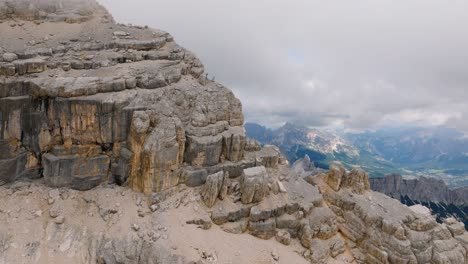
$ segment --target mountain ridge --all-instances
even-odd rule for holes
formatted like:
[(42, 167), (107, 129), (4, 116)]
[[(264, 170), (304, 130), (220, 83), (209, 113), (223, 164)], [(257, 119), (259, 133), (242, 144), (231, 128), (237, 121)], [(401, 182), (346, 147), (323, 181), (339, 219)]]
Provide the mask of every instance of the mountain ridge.
[[(468, 159), (466, 155), (468, 151), (468, 140), (462, 133), (449, 128), (439, 127), (390, 127), (372, 131), (366, 131), (359, 133), (334, 133), (326, 130), (295, 125), (290, 123), (274, 130), (258, 125), (246, 123), (247, 136), (258, 139), (263, 144), (276, 143), (291, 163), (307, 154), (316, 162), (319, 167), (326, 168), (328, 164), (334, 160), (339, 160), (349, 169), (356, 166), (364, 168), (374, 177), (382, 177), (388, 174), (396, 173), (406, 176), (429, 176), (444, 180), (452, 188), (468, 185)], [(279, 133), (283, 140), (274, 140)], [(260, 136), (257, 131), (265, 135)]]
[(422, 177), (415, 179), (404, 179), (401, 175), (393, 174), (380, 178), (374, 178), (370, 179), (371, 189), (385, 194), (400, 201), (404, 204), (410, 206), (416, 204), (422, 204), (431, 209), (432, 213), (436, 216), (438, 221), (442, 222), (444, 218), (453, 217), (465, 223), (465, 226), (468, 226), (468, 187), (461, 187), (453, 189), (448, 188), (444, 181), (432, 178)]
[[(143, 26), (117, 24), (109, 13), (95, 1), (29, 0), (10, 1), (0, 0), (0, 59), (0, 221), (0, 263), (16, 264), (33, 263), (165, 264), (210, 263), (366, 263), (468, 263), (468, 235), (462, 223), (451, 217), (440, 224), (421, 206), (407, 207), (396, 200), (370, 189), (369, 176), (362, 168), (346, 169), (340, 162), (332, 162), (327, 171), (317, 169), (309, 158), (291, 168), (277, 146), (261, 144), (245, 136), (242, 104), (227, 87), (207, 78), (203, 64), (193, 53), (178, 45), (169, 33)], [(303, 134), (300, 130), (290, 129), (297, 134), (291, 140), (277, 137), (278, 142), (299, 143)], [(307, 175), (312, 170), (316, 176)]]

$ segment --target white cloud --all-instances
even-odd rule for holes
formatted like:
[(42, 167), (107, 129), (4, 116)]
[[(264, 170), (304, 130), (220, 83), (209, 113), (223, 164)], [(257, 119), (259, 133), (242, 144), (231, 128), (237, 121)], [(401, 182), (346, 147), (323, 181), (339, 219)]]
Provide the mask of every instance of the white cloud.
[(201, 58), (210, 74), (231, 88), (241, 98), (248, 120), (274, 125), (289, 120), (295, 120), (312, 125), (328, 126), (335, 124), (343, 124), (351, 129), (365, 129), (388, 123), (416, 122), (448, 125), (468, 130), (466, 123), (468, 94), (464, 91), (468, 84), (468, 19), (468, 2), (460, 0), (443, 1), (437, 0), (357, 0), (353, 1), (281, 0), (244, 0), (230, 1), (208, 0), (189, 1), (177, 0), (170, 1), (154, 0), (101, 0), (112, 12), (118, 21), (145, 24), (171, 32), (180, 44), (193, 51)]

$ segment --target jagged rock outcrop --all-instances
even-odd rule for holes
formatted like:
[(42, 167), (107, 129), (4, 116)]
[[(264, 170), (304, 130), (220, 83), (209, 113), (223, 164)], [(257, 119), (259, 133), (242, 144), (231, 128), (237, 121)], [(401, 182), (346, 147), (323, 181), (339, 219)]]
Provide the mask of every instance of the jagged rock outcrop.
[(439, 223), (443, 222), (445, 218), (453, 217), (467, 225), (468, 223), (468, 188), (464, 187), (453, 189), (449, 189), (443, 181), (432, 178), (420, 177), (417, 179), (404, 179), (401, 175), (395, 174), (391, 174), (381, 178), (376, 178), (370, 179), (371, 185), (373, 190), (383, 193), (391, 197), (399, 200), (404, 204), (410, 206), (417, 204), (422, 204), (428, 207)]
[[(345, 183), (337, 192), (331, 187), (335, 187), (334, 181), (330, 187), (325, 181), (319, 179), (328, 179), (327, 175), (318, 176), (316, 182), (321, 190), (326, 202), (337, 216), (338, 220), (340, 233), (345, 237), (358, 263), (466, 263), (467, 255), (465, 242), (463, 237), (466, 233), (451, 233), (446, 225), (439, 225), (432, 216), (413, 211), (409, 208), (401, 205), (398, 201), (378, 193), (369, 191), (368, 175), (360, 173), (345, 173), (345, 175), (355, 175), (354, 185), (349, 186)], [(361, 186), (367, 186), (363, 192)]]
[[(245, 204), (240, 202), (241, 189), (226, 199), (218, 202), (211, 210), (212, 221), (228, 233), (242, 233), (247, 232), (259, 238), (269, 239), (275, 236), (280, 243), (289, 244), (288, 233), (291, 240), (297, 239), (304, 248), (303, 256), (312, 263), (344, 262), (369, 263), (467, 263), (467, 247), (463, 223), (450, 219), (443, 224), (438, 224), (428, 211), (404, 206), (397, 201), (382, 194), (371, 191), (367, 173), (358, 168), (348, 171), (339, 163), (334, 163), (329, 172), (306, 178), (313, 184), (306, 184), (302, 176), (283, 166), (267, 169), (270, 182), (280, 181), (285, 187), (287, 194), (271, 192), (261, 201)], [(273, 184), (268, 187), (273, 191)], [(301, 201), (296, 206), (295, 201)]]
[(400, 174), (391, 174), (381, 178), (375, 178), (369, 179), (373, 190), (386, 194), (399, 200), (401, 196), (407, 196), (413, 200), (422, 201), (442, 202), (448, 204), (462, 205), (468, 203), (468, 193), (467, 188), (461, 187), (463, 188), (449, 189), (444, 180), (426, 177), (420, 177), (417, 179), (404, 179)]
[(345, 169), (341, 164), (341, 163), (335, 161), (335, 162), (330, 163), (330, 165), (329, 172), (325, 175), (327, 175), (326, 180), (327, 183), (333, 190), (338, 191), (341, 185), (341, 181), (343, 180), (343, 175), (344, 177), (346, 172)]
[(294, 163), (292, 166), (292, 170), (293, 170), (298, 174), (303, 177), (306, 177), (311, 175), (315, 175), (320, 172), (320, 169), (316, 168), (315, 164), (314, 163), (306, 153), (303, 158), (296, 161)]
[(203, 185), (207, 175), (223, 170), (235, 177), (246, 168), (260, 165), (277, 166), (279, 154), (271, 148), (260, 149), (255, 143), (249, 142), (247, 155), (241, 103), (227, 88), (206, 78), (203, 65), (192, 53), (177, 45), (168, 33), (143, 27), (116, 24), (106, 10), (94, 1), (5, 1), (0, 2), (0, 25), (2, 36), (0, 43), (0, 147), (0, 182), (11, 182), (19, 178), (32, 178), (43, 177), (48, 185), (56, 187), (68, 187), (80, 190), (87, 190), (107, 181), (130, 185), (133, 189), (147, 193), (164, 190), (180, 183), (196, 186)]
[(267, 196), (269, 191), (268, 184), (268, 175), (265, 166), (261, 166), (259, 167), (255, 167), (244, 170), (240, 180), (241, 201), (245, 204), (261, 202), (265, 196)]
[(369, 177), (367, 173), (360, 168), (353, 168), (350, 172), (345, 174), (341, 182), (341, 188), (348, 188), (354, 193), (358, 194), (362, 194), (366, 191), (370, 190)]
[[(106, 10), (94, 1), (27, 0), (9, 1), (0, 0), (0, 59), (0, 219), (4, 225), (0, 225), (0, 263), (226, 263), (234, 260), (243, 263), (467, 263), (468, 237), (462, 224), (451, 218), (439, 225), (432, 216), (416, 208), (411, 209), (388, 197), (370, 190), (368, 176), (362, 169), (347, 170), (339, 163), (332, 163), (329, 172), (314, 174), (310, 158), (292, 170), (276, 146), (263, 146), (245, 137), (241, 103), (228, 88), (207, 79), (201, 63), (193, 54), (177, 45), (168, 33), (144, 27), (117, 25)], [(272, 243), (284, 244), (272, 250)], [(234, 236), (246, 232), (253, 236)]]
[(202, 190), (201, 195), (207, 207), (213, 207), (216, 202), (218, 198), (222, 200), (226, 197), (228, 189), (229, 179), (227, 175), (223, 171), (207, 176), (206, 182)]

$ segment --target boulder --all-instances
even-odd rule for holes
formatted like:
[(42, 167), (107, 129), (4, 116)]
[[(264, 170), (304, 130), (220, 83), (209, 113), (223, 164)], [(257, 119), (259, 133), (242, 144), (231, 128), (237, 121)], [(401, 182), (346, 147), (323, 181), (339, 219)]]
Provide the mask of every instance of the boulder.
[(240, 180), (241, 190), (241, 200), (243, 204), (256, 203), (262, 201), (265, 196), (269, 194), (268, 181), (268, 174), (264, 166), (259, 166), (261, 167), (256, 167), (245, 169), (244, 170)]
[(285, 245), (290, 245), (291, 241), (291, 237), (289, 232), (284, 230), (278, 230), (275, 237), (277, 241)]
[(185, 222), (188, 224), (193, 224), (198, 226), (202, 229), (207, 230), (211, 228), (212, 226), (212, 222), (209, 216), (205, 214), (204, 214), (201, 216)]
[(226, 197), (227, 193), (227, 189), (229, 184), (229, 177), (222, 171), (218, 172), (218, 173), (207, 176), (206, 182), (201, 191), (201, 196), (207, 207), (212, 208), (216, 202), (218, 198), (222, 200)]
[(83, 158), (79, 154), (60, 156), (56, 156), (52, 154), (44, 154), (42, 158), (42, 162), (44, 169), (43, 173), (45, 182), (50, 186), (55, 187), (68, 187), (79, 190), (88, 190), (95, 187), (104, 182), (108, 174), (110, 160), (108, 156), (104, 155), (98, 155), (93, 157)]
[(250, 234), (259, 238), (267, 240), (275, 236), (276, 232), (276, 224), (275, 219), (271, 218), (270, 219), (254, 222), (250, 221), (248, 227), (248, 231)]
[(120, 37), (124, 37), (129, 35), (127, 32), (123, 31), (116, 31), (112, 34), (115, 36)]
[(8, 62), (12, 62), (18, 59), (18, 56), (14, 53), (4, 53), (2, 57), (3, 59), (3, 61)]

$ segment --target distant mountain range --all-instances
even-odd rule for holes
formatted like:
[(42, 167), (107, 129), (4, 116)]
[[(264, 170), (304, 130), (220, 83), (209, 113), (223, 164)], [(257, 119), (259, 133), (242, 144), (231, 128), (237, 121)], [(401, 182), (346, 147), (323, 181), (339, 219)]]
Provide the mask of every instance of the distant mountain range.
[(468, 138), (461, 133), (453, 129), (442, 127), (393, 127), (383, 128), (376, 131), (368, 131), (360, 133), (348, 133), (316, 129), (289, 123), (277, 129), (270, 129), (256, 123), (246, 123), (247, 135), (263, 144), (276, 144), (291, 163), (307, 154), (315, 163), (317, 167), (327, 169), (330, 161), (339, 160), (348, 168), (359, 166), (368, 171), (371, 177), (381, 177), (385, 175), (394, 173), (401, 174), (406, 177), (429, 176), (444, 180), (451, 187), (455, 187), (468, 185)]
[(418, 179), (403, 179), (401, 175), (395, 174), (391, 174), (381, 178), (371, 178), (370, 182), (372, 190), (380, 192), (398, 200), (402, 203), (411, 206), (417, 204), (421, 204), (429, 208), (436, 218), (438, 222), (442, 222), (444, 218), (453, 217), (464, 223), (468, 230), (468, 187), (462, 187), (453, 189), (449, 189), (445, 183), (441, 180), (432, 178), (422, 177)]

